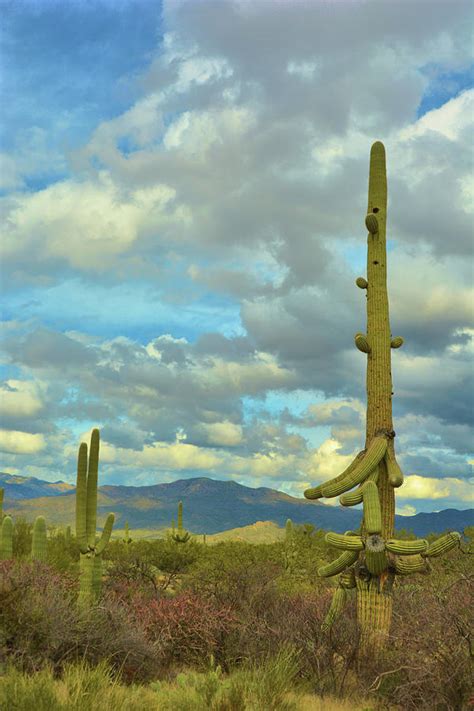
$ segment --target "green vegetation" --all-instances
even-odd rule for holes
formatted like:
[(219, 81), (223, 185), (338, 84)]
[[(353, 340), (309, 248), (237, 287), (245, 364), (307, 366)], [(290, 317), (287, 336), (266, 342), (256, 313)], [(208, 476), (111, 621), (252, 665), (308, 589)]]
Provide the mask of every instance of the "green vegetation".
[[(209, 709), (391, 709), (459, 709), (469, 696), (470, 632), (471, 617), (469, 595), (473, 577), (473, 556), (462, 553), (471, 549), (474, 530), (466, 530), (466, 540), (445, 555), (428, 558), (434, 573), (428, 585), (400, 574), (393, 598), (398, 625), (392, 633), (386, 659), (376, 658), (359, 669), (360, 646), (355, 607), (351, 592), (356, 584), (353, 566), (345, 570), (334, 588), (331, 578), (320, 577), (315, 571), (331, 564), (331, 550), (323, 531), (290, 523), (281, 531), (280, 540), (262, 545), (228, 540), (205, 546), (196, 536), (181, 546), (166, 534), (160, 539), (111, 540), (102, 554), (104, 580), (100, 598), (81, 605), (80, 546), (76, 535), (61, 528), (48, 530), (45, 561), (30, 559), (32, 525), (19, 521), (13, 525), (13, 539), (25, 554), (0, 562), (0, 663), (0, 708), (27, 709), (151, 708)], [(443, 550), (451, 536), (427, 536), (427, 550)], [(398, 545), (409, 544), (411, 536), (398, 531)], [(413, 555), (403, 555), (399, 561), (419, 560)], [(358, 551), (342, 551), (342, 555), (359, 555)]]

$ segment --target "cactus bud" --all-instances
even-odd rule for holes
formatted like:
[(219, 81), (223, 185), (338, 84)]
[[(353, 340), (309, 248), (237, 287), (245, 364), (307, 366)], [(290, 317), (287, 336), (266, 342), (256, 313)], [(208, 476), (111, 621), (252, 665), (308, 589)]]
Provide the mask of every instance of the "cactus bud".
[(356, 347), (362, 352), (369, 354), (371, 352), (371, 348), (365, 335), (361, 333), (357, 333), (354, 338)]
[(361, 289), (367, 289), (368, 285), (368, 284), (367, 280), (363, 277), (358, 277), (355, 282), (357, 286)]
[(371, 234), (375, 234), (377, 233), (379, 229), (377, 217), (372, 213), (370, 213), (366, 216), (365, 221), (365, 223), (368, 230)]
[(400, 336), (398, 336), (391, 339), (391, 343), (390, 344), (392, 349), (396, 349), (400, 348), (403, 344), (405, 340)]

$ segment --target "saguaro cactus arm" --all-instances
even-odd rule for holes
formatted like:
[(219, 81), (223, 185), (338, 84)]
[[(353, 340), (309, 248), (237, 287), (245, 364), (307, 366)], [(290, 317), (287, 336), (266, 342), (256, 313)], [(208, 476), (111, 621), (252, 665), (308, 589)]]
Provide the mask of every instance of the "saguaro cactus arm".
[(346, 603), (347, 597), (347, 592), (345, 588), (341, 586), (338, 586), (334, 593), (329, 610), (321, 626), (321, 630), (324, 632), (328, 632), (336, 620), (340, 615)]
[(350, 474), (341, 481), (336, 482), (332, 481), (328, 482), (322, 486), (322, 492), (324, 497), (331, 498), (339, 495), (352, 488), (366, 479), (375, 468), (383, 457), (387, 448), (387, 438), (384, 434), (374, 437), (360, 462), (354, 468)]
[(114, 514), (110, 513), (107, 517), (100, 539), (95, 548), (96, 553), (99, 555), (103, 552), (109, 541), (111, 536), (112, 531), (115, 518)]
[(304, 493), (305, 498), (313, 500), (318, 499), (323, 497), (322, 489), (325, 484), (331, 483), (335, 484), (346, 479), (348, 475), (350, 475), (362, 460), (365, 454), (365, 450), (359, 452), (355, 458), (347, 468), (339, 475), (333, 479), (329, 481), (312, 488), (305, 490)]
[(317, 572), (320, 577), (330, 577), (340, 573), (352, 565), (357, 561), (359, 555), (358, 551), (344, 551), (338, 558), (331, 562), (320, 567)]
[(78, 541), (81, 553), (85, 554), (88, 550), (87, 529), (87, 443), (81, 443), (78, 454), (76, 493), (76, 508), (75, 512), (76, 528), (76, 537)]
[(90, 548), (95, 547), (96, 537), (97, 501), (98, 477), (99, 451), (99, 429), (92, 429), (89, 453), (89, 461), (87, 479), (86, 525), (87, 535), (87, 541)]

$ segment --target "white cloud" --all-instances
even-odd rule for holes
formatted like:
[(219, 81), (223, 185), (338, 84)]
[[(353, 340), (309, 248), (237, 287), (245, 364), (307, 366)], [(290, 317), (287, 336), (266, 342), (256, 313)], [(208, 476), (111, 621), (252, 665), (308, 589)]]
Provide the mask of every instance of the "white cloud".
[(5, 381), (0, 391), (0, 416), (4, 417), (13, 416), (20, 418), (28, 418), (38, 414), (43, 407), (40, 382), (23, 381), (11, 379)]
[(35, 454), (45, 449), (46, 443), (43, 435), (39, 434), (32, 434), (20, 431), (6, 430), (0, 430), (0, 451), (20, 455)]
[(402, 499), (448, 499), (450, 498), (468, 502), (473, 501), (474, 493), (472, 483), (459, 479), (448, 477), (440, 479), (415, 475), (406, 476), (401, 487), (397, 491), (397, 496)]
[(200, 427), (204, 432), (208, 442), (210, 445), (225, 446), (233, 447), (241, 443), (243, 438), (242, 428), (241, 426), (228, 421), (218, 422), (209, 424), (205, 423), (201, 424)]

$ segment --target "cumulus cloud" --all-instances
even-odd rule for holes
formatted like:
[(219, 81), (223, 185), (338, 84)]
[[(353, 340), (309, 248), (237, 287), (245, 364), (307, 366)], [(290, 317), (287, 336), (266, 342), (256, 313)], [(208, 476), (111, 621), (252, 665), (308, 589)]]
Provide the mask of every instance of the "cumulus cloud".
[(0, 430), (0, 450), (4, 452), (21, 455), (35, 454), (42, 451), (46, 445), (43, 435), (11, 430)]
[(441, 479), (412, 475), (407, 477), (397, 493), (400, 498), (405, 499), (453, 499), (466, 502), (472, 502), (472, 483), (449, 477)]
[(38, 414), (41, 410), (43, 406), (40, 389), (40, 383), (36, 382), (8, 379), (1, 385), (0, 400), (0, 416), (4, 418), (9, 417), (28, 418)]

